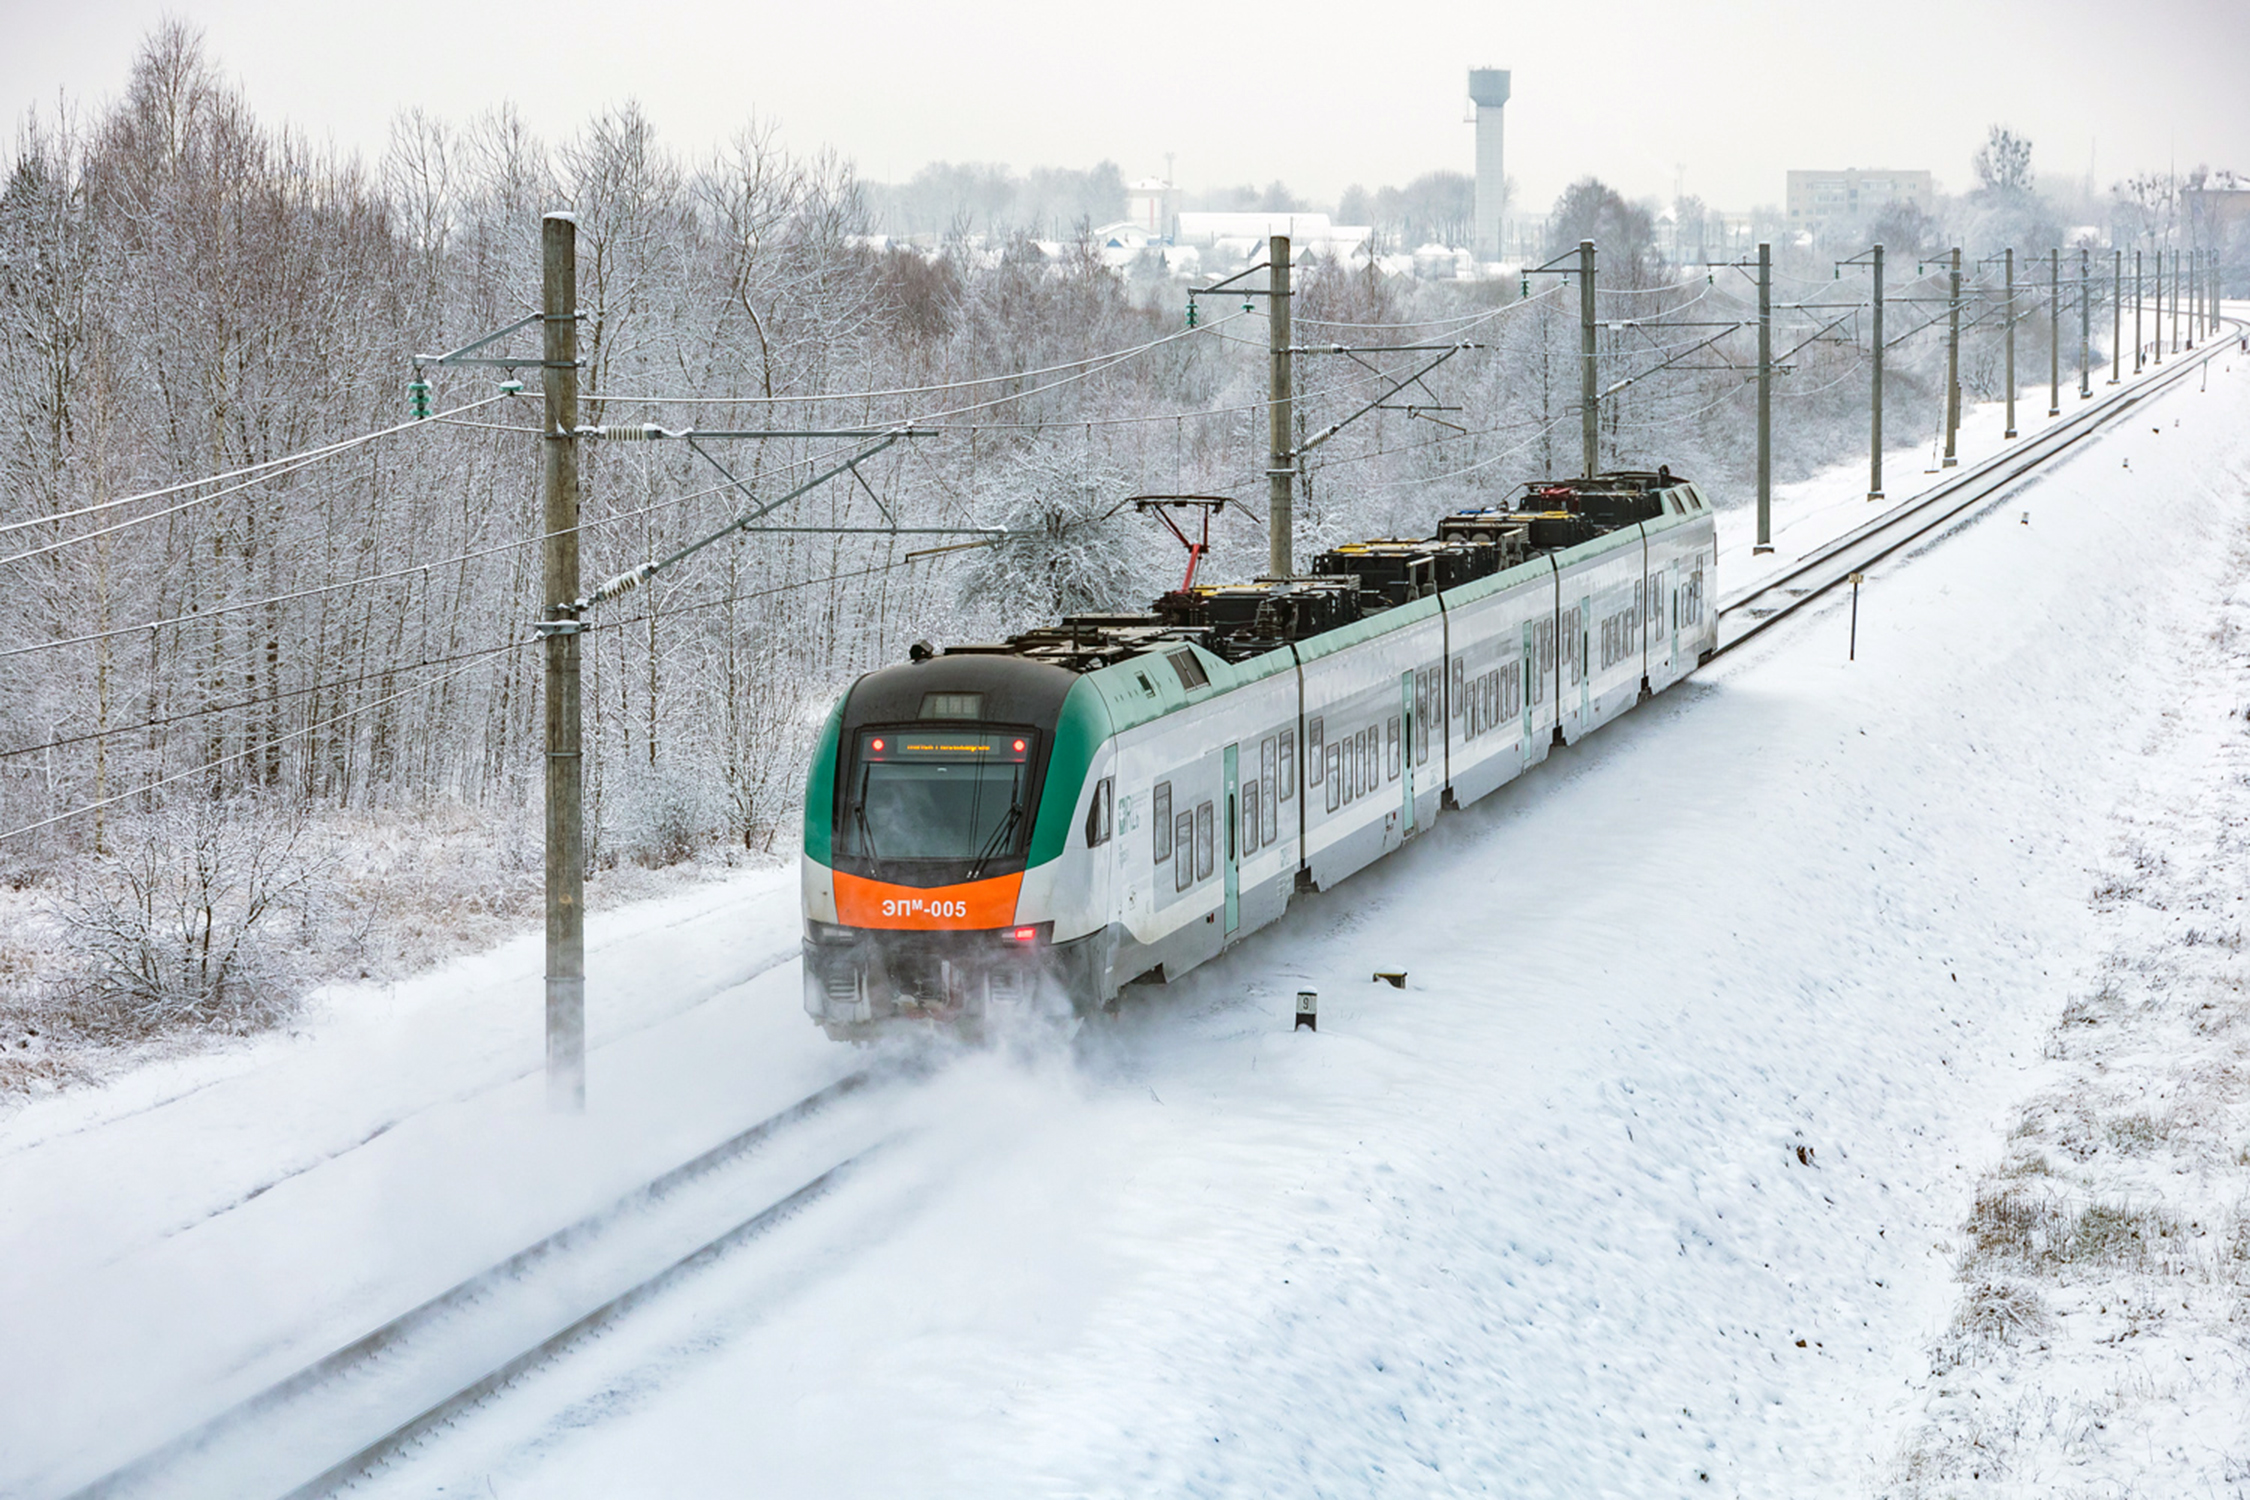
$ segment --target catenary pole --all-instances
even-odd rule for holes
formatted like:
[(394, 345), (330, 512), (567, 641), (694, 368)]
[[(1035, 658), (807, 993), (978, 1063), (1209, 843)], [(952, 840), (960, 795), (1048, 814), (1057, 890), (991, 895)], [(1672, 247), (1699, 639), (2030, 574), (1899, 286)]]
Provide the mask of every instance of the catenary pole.
[(542, 485), (543, 563), (545, 593), (546, 897), (546, 1035), (548, 1103), (551, 1110), (576, 1113), (584, 1109), (584, 850), (579, 627), (573, 604), (580, 592), (575, 218), (556, 212), (542, 222), (543, 387), (545, 420)]
[(2113, 248), (2113, 276), (2112, 301), (2113, 319), (2112, 342), (2112, 372), (2108, 384), (2115, 385), (2121, 383), (2122, 290), (2122, 248)]
[(1594, 242), (1589, 239), (1580, 241), (1581, 381), (1580, 401), (1582, 428), (1583, 471), (1589, 479), (1598, 472), (1599, 451), (1598, 444), (1596, 253)]
[(2005, 279), (2004, 333), (2005, 355), (2006, 415), (2004, 437), (2011, 440), (2018, 436), (2016, 409), (2017, 393), (2016, 347), (2016, 298), (2015, 259), (2013, 247), (2008, 247), (2004, 253)]
[(2181, 352), (2181, 260), (2179, 251), (2175, 248), (2172, 252), (2171, 283), (2172, 288), (2171, 307), (2171, 352), (2177, 354)]
[(2135, 249), (2135, 370), (2136, 376), (2143, 371), (2145, 357), (2143, 315), (2145, 292), (2142, 250)]
[(2047, 416), (2052, 418), (2060, 415), (2059, 396), (2059, 248), (2050, 250), (2050, 408)]
[(2195, 252), (2196, 271), (2191, 284), (2193, 288), (2194, 330), (2197, 337), (2207, 341), (2211, 331), (2207, 316), (2204, 294), (2204, 284), (2210, 256), (2208, 249), (2200, 249)]
[(2164, 354), (2164, 321), (2165, 253), (2162, 248), (2157, 248), (2152, 255), (2154, 266), (2154, 293), (2151, 317), (2153, 332), (2152, 346), (2154, 363), (2161, 365)]
[(2142, 359), (2147, 352), (2140, 343), (2140, 304), (2149, 291), (2140, 278), (2140, 252), (2133, 252), (2133, 372), (2135, 376), (2142, 371)]
[(1883, 370), (1885, 250), (1881, 243), (1873, 245), (1871, 255), (1872, 273), (1871, 424), (1869, 501), (1881, 500), (1884, 496), (1883, 465)]
[(1756, 537), (1753, 554), (1772, 552), (1771, 525), (1771, 397), (1772, 373), (1771, 322), (1771, 242), (1758, 243), (1758, 320)]
[(2000, 316), (2000, 328), (2007, 333), (2007, 431), (1999, 435), (2009, 439), (2016, 434), (2016, 247), (2009, 245), (2005, 259), (2007, 267), (2007, 303)]
[(1961, 298), (1961, 249), (1957, 246), (1950, 251), (1947, 360), (1947, 380), (1944, 453), (1941, 468), (1957, 467), (1957, 434), (1960, 416), (1959, 347)]
[(1293, 371), (1291, 348), (1292, 327), (1291, 244), (1289, 236), (1277, 235), (1269, 238), (1269, 329), (1270, 373), (1268, 499), (1269, 575), (1278, 578), (1293, 577), (1294, 431)]
[(2080, 394), (2082, 399), (2091, 399), (2090, 356), (2090, 249), (2081, 245), (2079, 287), (2080, 335)]
[(2188, 304), (2185, 313), (2185, 349), (2191, 351), (2195, 348), (2197, 335), (2195, 302), (2196, 296), (2192, 289), (2197, 279), (2197, 252), (2192, 248), (2186, 252), (2184, 264), (2178, 283), (2179, 289), (2175, 299), (2177, 303), (2184, 293)]

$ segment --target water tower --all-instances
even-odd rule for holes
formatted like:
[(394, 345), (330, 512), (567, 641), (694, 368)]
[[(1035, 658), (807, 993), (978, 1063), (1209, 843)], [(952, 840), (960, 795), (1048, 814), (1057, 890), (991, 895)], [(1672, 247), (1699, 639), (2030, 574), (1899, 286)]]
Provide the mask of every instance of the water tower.
[(1510, 71), (1480, 67), (1469, 71), (1469, 95), (1475, 107), (1476, 152), (1473, 248), (1478, 262), (1500, 260), (1504, 245), (1502, 226), (1506, 187), (1503, 151), (1503, 109), (1510, 96)]

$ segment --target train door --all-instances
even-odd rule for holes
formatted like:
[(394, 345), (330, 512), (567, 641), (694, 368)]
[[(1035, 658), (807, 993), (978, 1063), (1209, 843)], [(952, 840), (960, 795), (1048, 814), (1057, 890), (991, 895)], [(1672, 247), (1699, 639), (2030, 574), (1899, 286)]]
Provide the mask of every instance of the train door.
[(1591, 702), (1590, 641), (1592, 614), (1590, 596), (1583, 596), (1576, 617), (1577, 628), (1567, 648), (1575, 653), (1575, 666), (1579, 691), (1579, 718), (1582, 726), (1590, 716)]
[(1535, 717), (1535, 676), (1537, 661), (1535, 623), (1527, 621), (1522, 628), (1522, 642), (1519, 672), (1521, 679), (1521, 730), (1519, 751), (1524, 766), (1532, 764)]
[(1414, 749), (1417, 737), (1415, 710), (1415, 673), (1408, 671), (1401, 674), (1402, 700), (1401, 783), (1403, 794), (1403, 830), (1410, 835), (1416, 827)]
[(1670, 670), (1676, 672), (1680, 649), (1679, 635), (1680, 619), (1679, 596), (1679, 560), (1675, 557), (1669, 564), (1667, 583), (1667, 605), (1671, 624), (1670, 641), (1670, 655), (1667, 665)]
[(1242, 825), (1239, 788), (1238, 745), (1228, 745), (1223, 752), (1223, 797), (1226, 816), (1226, 831), (1223, 849), (1223, 876), (1224, 894), (1223, 931), (1230, 936), (1240, 926), (1239, 852)]

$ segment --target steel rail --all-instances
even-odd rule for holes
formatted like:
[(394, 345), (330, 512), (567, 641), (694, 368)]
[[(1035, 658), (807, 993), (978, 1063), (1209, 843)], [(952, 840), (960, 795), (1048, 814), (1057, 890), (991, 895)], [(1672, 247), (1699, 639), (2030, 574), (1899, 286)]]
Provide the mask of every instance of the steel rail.
[[(1751, 640), (1772, 625), (1846, 582), (1852, 573), (1887, 558), (1976, 506), (1995, 498), (2013, 484), (2131, 412), (2140, 402), (2159, 394), (2228, 349), (2225, 338), (2215, 338), (2171, 367), (2103, 398), (2020, 445), (1990, 457), (1819, 547), (1778, 575), (1751, 586), (1718, 606), (1719, 642), (1711, 654), (1715, 658)], [(2236, 337), (2246, 325), (2228, 318)]]
[(581, 1337), (601, 1329), (743, 1243), (759, 1236), (829, 1189), (890, 1142), (884, 1140), (823, 1171), (778, 1200), (707, 1241), (487, 1373), (432, 1404), (306, 1482), (284, 1493), (280, 1500), (317, 1500), (400, 1452), (429, 1431), (461, 1415), (521, 1375), (556, 1356)]
[[(495, 1288), (571, 1250), (581, 1242), (742, 1156), (773, 1136), (872, 1084), (875, 1074), (864, 1069), (846, 1075), (631, 1190), (609, 1204), (514, 1253), (90, 1483), (69, 1491), (65, 1500), (119, 1500), (146, 1487), (161, 1487), (165, 1473), (214, 1443), (254, 1433), (258, 1423), (290, 1403), (352, 1373), (488, 1296)], [(431, 1426), (475, 1404), (497, 1387), (590, 1330), (623, 1314), (687, 1274), (779, 1221), (829, 1187), (868, 1154), (865, 1150), (813, 1178), (512, 1358), (495, 1370), (428, 1407), (287, 1493), (292, 1498), (322, 1493), (403, 1446)]]

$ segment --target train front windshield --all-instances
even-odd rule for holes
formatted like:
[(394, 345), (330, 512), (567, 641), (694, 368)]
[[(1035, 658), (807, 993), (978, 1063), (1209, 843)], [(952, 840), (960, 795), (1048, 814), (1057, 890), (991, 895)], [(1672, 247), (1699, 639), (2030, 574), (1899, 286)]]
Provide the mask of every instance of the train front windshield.
[(926, 729), (874, 729), (861, 732), (841, 814), (840, 853), (875, 864), (918, 861), (967, 866), (961, 878), (974, 879), (1018, 857), (1026, 844), (1033, 811), (1029, 804), (1034, 742), (1030, 731), (984, 726), (933, 733)]

